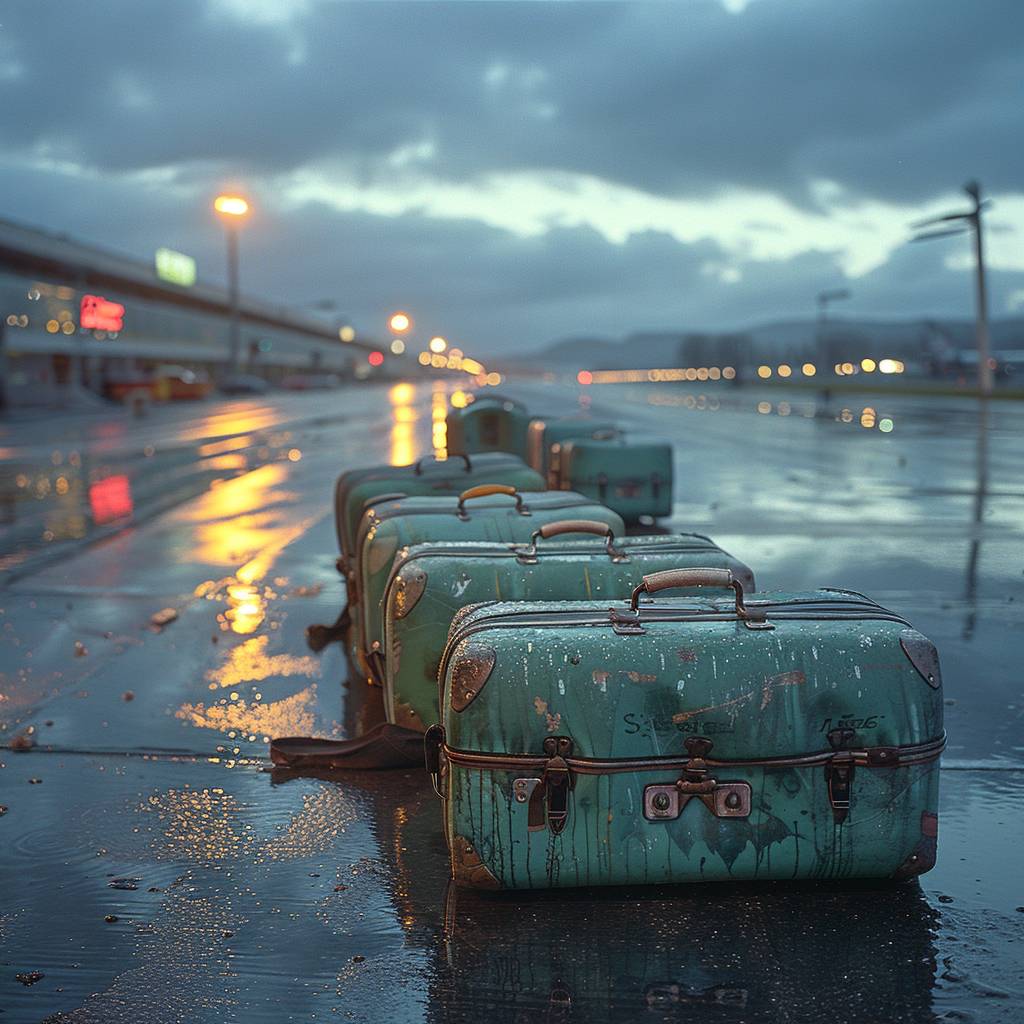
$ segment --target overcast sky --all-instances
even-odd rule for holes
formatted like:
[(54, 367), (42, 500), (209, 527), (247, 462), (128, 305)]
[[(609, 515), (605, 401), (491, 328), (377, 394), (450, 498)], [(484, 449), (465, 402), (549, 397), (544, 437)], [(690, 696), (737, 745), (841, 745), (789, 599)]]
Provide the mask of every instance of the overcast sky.
[(294, 305), (333, 299), (363, 332), (381, 334), (388, 311), (407, 308), (422, 335), (441, 332), (470, 353), (507, 353), (569, 335), (615, 336), (632, 330), (724, 328), (812, 312), (815, 292), (849, 286), (845, 314), (870, 316), (973, 315), (970, 251), (966, 237), (907, 247), (909, 221), (965, 205), (958, 188), (975, 176), (993, 198), (989, 237), (993, 314), (1024, 313), (1024, 2), (1017, 0), (678, 0), (672, 3), (356, 3), (280, 0), (7, 0), (0, 8), (0, 214), (147, 259), (164, 244), (196, 256), (203, 279), (224, 280), (223, 240), (209, 204), (221, 187), (241, 187), (255, 205), (242, 242), (243, 290)]

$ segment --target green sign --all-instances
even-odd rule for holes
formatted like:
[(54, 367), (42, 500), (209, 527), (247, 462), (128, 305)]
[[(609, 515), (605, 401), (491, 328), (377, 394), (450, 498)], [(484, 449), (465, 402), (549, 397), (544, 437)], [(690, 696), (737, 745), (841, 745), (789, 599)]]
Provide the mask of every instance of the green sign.
[(155, 254), (155, 263), (157, 275), (162, 280), (185, 287), (194, 285), (196, 278), (196, 264), (193, 258), (182, 253), (166, 248), (159, 248)]

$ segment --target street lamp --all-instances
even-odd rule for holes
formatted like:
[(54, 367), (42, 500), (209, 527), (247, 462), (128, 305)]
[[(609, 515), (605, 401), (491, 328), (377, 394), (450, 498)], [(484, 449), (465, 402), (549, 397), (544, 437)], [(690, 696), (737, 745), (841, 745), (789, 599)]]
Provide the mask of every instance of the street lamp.
[(971, 209), (930, 218), (910, 226), (915, 230), (939, 224), (954, 224), (914, 236), (912, 242), (934, 239), (960, 234), (973, 229), (975, 246), (976, 270), (976, 342), (978, 353), (978, 386), (982, 397), (991, 395), (993, 388), (993, 368), (990, 361), (990, 354), (986, 283), (984, 261), (982, 221), (981, 213), (990, 203), (982, 200), (979, 182), (971, 181), (964, 186), (964, 192), (974, 201)]
[(400, 311), (394, 313), (389, 320), (389, 326), (392, 332), (399, 334), (407, 332), (412, 325), (412, 319), (405, 313)]
[(247, 200), (241, 196), (229, 194), (221, 194), (214, 201), (214, 209), (220, 215), (226, 228), (227, 242), (230, 316), (229, 337), (229, 370), (234, 371), (237, 367), (240, 345), (239, 276), (238, 265), (238, 226), (248, 213), (250, 208)]
[(850, 291), (846, 289), (823, 290), (817, 294), (816, 299), (818, 310), (818, 315), (816, 327), (816, 348), (820, 356), (822, 355), (825, 341), (828, 305), (833, 302), (849, 299), (851, 295)]
[(447, 349), (447, 340), (440, 336), (435, 336), (430, 340), (429, 345), (430, 351), (436, 354), (441, 354)]

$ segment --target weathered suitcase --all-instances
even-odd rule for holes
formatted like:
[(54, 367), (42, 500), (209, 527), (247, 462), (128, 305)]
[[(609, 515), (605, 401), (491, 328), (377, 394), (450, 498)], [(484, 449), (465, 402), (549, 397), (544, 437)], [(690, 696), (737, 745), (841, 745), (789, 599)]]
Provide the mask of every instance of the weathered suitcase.
[(931, 1022), (937, 914), (915, 887), (895, 887), (882, 897), (861, 887), (821, 886), (810, 900), (804, 887), (723, 887), (711, 897), (703, 887), (635, 887), (578, 893), (510, 893), (495, 895), (448, 887), (439, 968), (433, 971), (429, 1002), (435, 1023), (458, 1021), (617, 1024), (672, 1021), (711, 1024), (817, 1024), (826, 1017), (823, 1007), (835, 1008), (836, 1022)]
[[(942, 692), (936, 648), (902, 618), (857, 593), (831, 590), (759, 596), (748, 603), (728, 570), (696, 569), (654, 574), (644, 579), (627, 602), (495, 603), (467, 608), (454, 620), (441, 666), (443, 723), (426, 733), (428, 766), (439, 773), (453, 877), (460, 885), (511, 889), (741, 879), (912, 878), (935, 863), (939, 757), (944, 745)], [(734, 589), (732, 601), (699, 598), (640, 601), (642, 593), (696, 584)]]
[(524, 405), (506, 397), (495, 395), (479, 396), (466, 407), (449, 411), (446, 422), (448, 452), (479, 453), (497, 451), (514, 453), (521, 458), (526, 457), (528, 427), (530, 422), (530, 415)]
[[(452, 619), (463, 605), (489, 600), (628, 599), (639, 575), (686, 565), (729, 568), (748, 591), (755, 590), (752, 570), (701, 535), (689, 534), (616, 538), (606, 523), (575, 520), (549, 523), (535, 530), (529, 545), (501, 543), (432, 541), (401, 549), (390, 571), (383, 599), (384, 630), (385, 706), (389, 722), (421, 730), (438, 721), (437, 671)], [(549, 540), (572, 534), (598, 534), (604, 541), (580, 536), (570, 540)]]
[(357, 542), (356, 588), (359, 604), (356, 656), (374, 683), (384, 684), (383, 648), (384, 634), (381, 603), (395, 556), (403, 547), (427, 541), (476, 540), (499, 542), (528, 541), (534, 531), (546, 523), (577, 516), (608, 524), (617, 535), (625, 532), (624, 524), (617, 514), (586, 497), (567, 491), (518, 492), (514, 487), (485, 483), (454, 497), (423, 496), (386, 500), (368, 507), (361, 522)]
[(319, 651), (332, 641), (339, 640), (351, 651), (354, 633), (352, 621), (356, 614), (356, 586), (354, 558), (358, 526), (366, 505), (385, 494), (422, 495), (457, 495), (471, 485), (483, 482), (504, 483), (527, 491), (545, 488), (544, 478), (524, 464), (520, 458), (509, 453), (495, 452), (471, 456), (463, 454), (438, 461), (428, 456), (409, 466), (375, 466), (345, 472), (337, 480), (335, 492), (335, 523), (340, 555), (336, 565), (346, 582), (346, 604), (334, 623), (310, 625), (306, 631), (307, 641), (313, 650)]
[(655, 518), (671, 515), (673, 500), (673, 447), (667, 442), (596, 438), (574, 438), (552, 445), (549, 456), (548, 486), (554, 489), (562, 488), (587, 494), (619, 512), (627, 523), (634, 523), (644, 516)]
[(347, 471), (338, 478), (335, 491), (336, 532), (343, 562), (347, 563), (355, 549), (356, 535), (365, 504), (383, 494), (398, 493), (409, 495), (457, 495), (469, 487), (482, 483), (503, 483), (525, 490), (540, 490), (545, 488), (544, 478), (525, 465), (519, 457), (504, 451), (474, 455), (458, 454), (440, 462), (429, 456), (407, 466), (377, 466)]
[(616, 424), (610, 421), (594, 419), (589, 417), (566, 417), (553, 419), (535, 418), (529, 424), (528, 431), (526, 460), (530, 466), (547, 477), (549, 468), (550, 450), (552, 446), (572, 438), (610, 438), (619, 437), (620, 431)]

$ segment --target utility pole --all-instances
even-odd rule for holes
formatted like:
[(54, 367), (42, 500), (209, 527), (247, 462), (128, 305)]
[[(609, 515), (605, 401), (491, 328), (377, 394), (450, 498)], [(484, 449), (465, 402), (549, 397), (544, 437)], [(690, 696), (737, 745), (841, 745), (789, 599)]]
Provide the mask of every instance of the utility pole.
[(989, 206), (989, 201), (981, 199), (981, 187), (977, 181), (970, 181), (964, 187), (964, 192), (974, 201), (971, 209), (930, 218), (912, 225), (915, 230), (939, 224), (951, 224), (955, 226), (941, 228), (914, 236), (911, 241), (915, 242), (957, 235), (973, 230), (976, 268), (976, 343), (978, 358), (978, 389), (983, 398), (990, 396), (994, 385), (994, 377), (991, 356), (983, 240), (982, 212)]
[(829, 303), (850, 298), (852, 293), (846, 289), (836, 289), (818, 292), (816, 299), (818, 310), (818, 315), (816, 329), (816, 347), (819, 360), (823, 354), (825, 335), (825, 329), (827, 321), (827, 310)]

